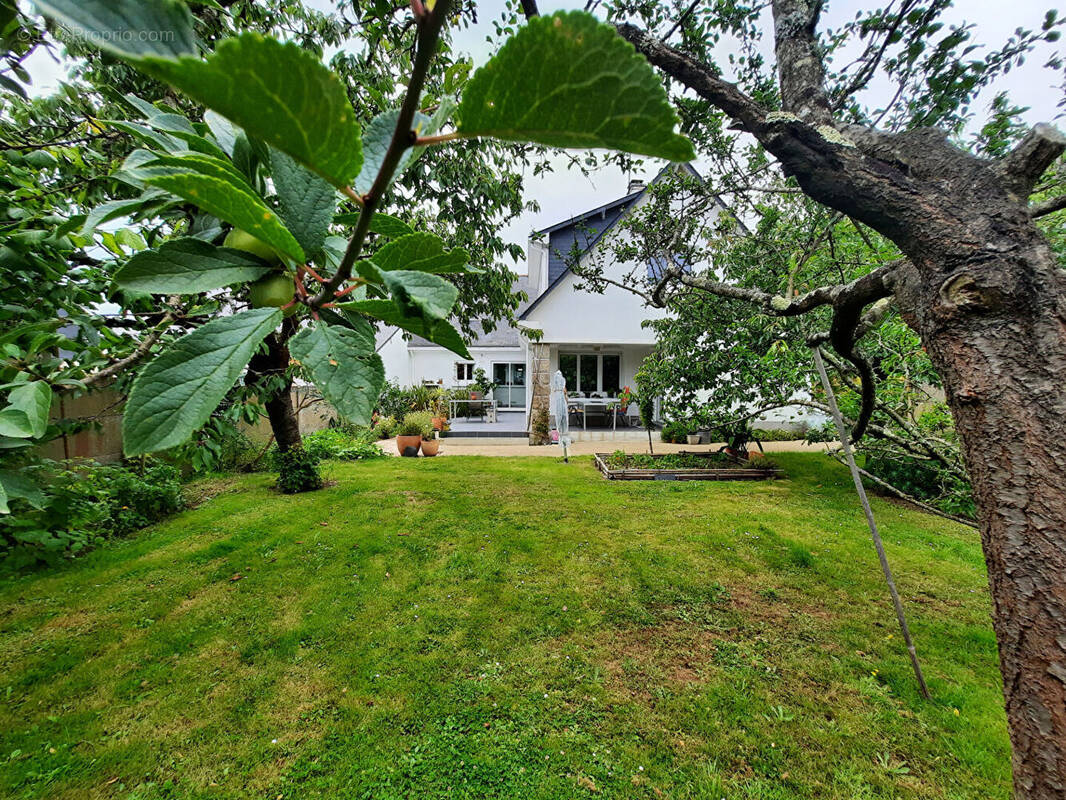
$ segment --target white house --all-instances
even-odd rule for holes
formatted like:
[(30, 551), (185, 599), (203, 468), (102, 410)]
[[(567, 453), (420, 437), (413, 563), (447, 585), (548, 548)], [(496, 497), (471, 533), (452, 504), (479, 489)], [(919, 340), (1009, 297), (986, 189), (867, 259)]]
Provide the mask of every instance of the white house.
[[(665, 315), (665, 310), (647, 307), (641, 297), (618, 286), (607, 285), (602, 294), (576, 289), (577, 279), (567, 264), (576, 252), (581, 262), (604, 255), (597, 248), (606, 235), (628, 214), (648, 200), (643, 182), (631, 182), (627, 195), (532, 234), (528, 243), (526, 272), (514, 284), (514, 292), (525, 292), (529, 299), (517, 310), (517, 326), (504, 325), (469, 342), (470, 361), (420, 337), (407, 337), (395, 327), (379, 333), (377, 350), (383, 359), (387, 378), (404, 386), (426, 383), (458, 388), (470, 383), (479, 368), (499, 387), (493, 393), (501, 414), (511, 422), (494, 435), (523, 436), (536, 409), (547, 408), (550, 376), (561, 369), (569, 392), (586, 396), (617, 397), (624, 386), (635, 387), (635, 375), (645, 357), (651, 353), (655, 344), (654, 333), (641, 323)], [(605, 278), (621, 281), (635, 266), (600, 257), (598, 263)], [(589, 438), (623, 437), (611, 424), (609, 433), (588, 434)], [(664, 169), (652, 182), (659, 181), (670, 168), (692, 170), (681, 165)], [(635, 405), (626, 411), (635, 415)]]

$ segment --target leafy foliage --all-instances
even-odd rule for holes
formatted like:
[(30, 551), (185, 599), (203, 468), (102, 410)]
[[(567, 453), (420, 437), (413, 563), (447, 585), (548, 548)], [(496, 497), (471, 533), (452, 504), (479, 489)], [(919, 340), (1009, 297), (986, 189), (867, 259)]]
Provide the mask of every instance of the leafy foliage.
[(276, 484), (279, 491), (286, 494), (303, 493), (321, 488), (323, 481), (317, 468), (318, 459), (302, 447), (295, 447), (285, 451), (277, 451), (274, 456), (275, 467), (279, 474)]
[(128, 456), (166, 449), (182, 443), (203, 425), (231, 388), (258, 345), (280, 322), (281, 314), (277, 309), (263, 308), (212, 320), (178, 340), (149, 364), (133, 383), (123, 419), (124, 448)]
[(690, 161), (695, 155), (689, 140), (673, 132), (676, 119), (661, 84), (642, 58), (610, 28), (585, 12), (563, 12), (531, 20), (506, 43), (490, 62), (476, 72), (467, 85), (458, 109), (458, 130), (466, 135), (535, 142), (557, 147), (605, 147), (677, 161)]
[(102, 466), (91, 462), (66, 464), (44, 461), (26, 469), (24, 479), (36, 487), (33, 494), (12, 500), (11, 515), (0, 516), (0, 555), (8, 567), (18, 567), (53, 561), (64, 556), (78, 553), (108, 538), (125, 535), (165, 518), (184, 506), (179, 473), (172, 465), (150, 462), (139, 467)]

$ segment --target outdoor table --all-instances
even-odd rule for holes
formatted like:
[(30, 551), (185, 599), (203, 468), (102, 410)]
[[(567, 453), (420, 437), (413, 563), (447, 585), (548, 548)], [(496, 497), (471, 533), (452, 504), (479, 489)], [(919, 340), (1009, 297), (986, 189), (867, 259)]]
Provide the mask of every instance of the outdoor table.
[[(583, 429), (587, 431), (587, 418), (585, 414), (585, 408), (589, 405), (604, 405), (614, 412), (612, 415), (612, 429), (617, 430), (617, 420), (619, 412), (626, 410), (621, 408), (621, 399), (617, 397), (594, 398), (568, 397), (567, 400), (568, 406), (581, 406)], [(612, 405), (616, 408), (610, 409)]]
[(454, 398), (449, 400), (449, 418), (455, 418), (456, 406), (457, 403), (483, 403), (487, 405), (486, 422), (497, 422), (497, 400), (483, 398), (479, 399), (467, 398)]

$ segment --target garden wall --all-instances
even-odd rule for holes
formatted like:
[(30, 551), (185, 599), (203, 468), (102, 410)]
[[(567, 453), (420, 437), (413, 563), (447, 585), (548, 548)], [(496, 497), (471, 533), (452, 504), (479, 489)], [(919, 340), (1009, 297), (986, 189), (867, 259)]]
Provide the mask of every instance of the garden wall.
[[(53, 404), (52, 419), (91, 419), (97, 423), (97, 428), (84, 431), (75, 435), (61, 437), (40, 448), (41, 455), (49, 459), (90, 458), (102, 463), (118, 462), (122, 459), (121, 431), (124, 396), (108, 389), (76, 398), (61, 397)], [(306, 387), (294, 387), (293, 392), (293, 403), (299, 410), (300, 431), (305, 434), (328, 427), (329, 420), (337, 414), (332, 407)], [(265, 443), (271, 435), (269, 424), (263, 417), (255, 426), (241, 426), (252, 441)]]

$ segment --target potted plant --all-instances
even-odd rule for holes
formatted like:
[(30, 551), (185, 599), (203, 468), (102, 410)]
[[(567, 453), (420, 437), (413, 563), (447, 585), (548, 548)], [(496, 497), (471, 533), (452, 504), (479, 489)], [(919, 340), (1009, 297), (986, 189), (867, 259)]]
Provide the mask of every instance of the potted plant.
[(432, 435), (432, 425), (430, 412), (413, 412), (406, 415), (398, 426), (396, 442), (399, 454), (403, 456), (417, 456), (424, 435)]
[(442, 431), (447, 429), (448, 415), (448, 400), (444, 393), (441, 389), (431, 400), (430, 408), (432, 415), (431, 423), (435, 431)]
[(431, 430), (423, 433), (421, 444), (421, 451), (423, 456), (430, 457), (436, 456), (439, 450), (440, 442), (436, 430)]
[(689, 432), (686, 436), (686, 438), (688, 445), (698, 445), (702, 442), (702, 437), (701, 433), (697, 431), (698, 432)]

